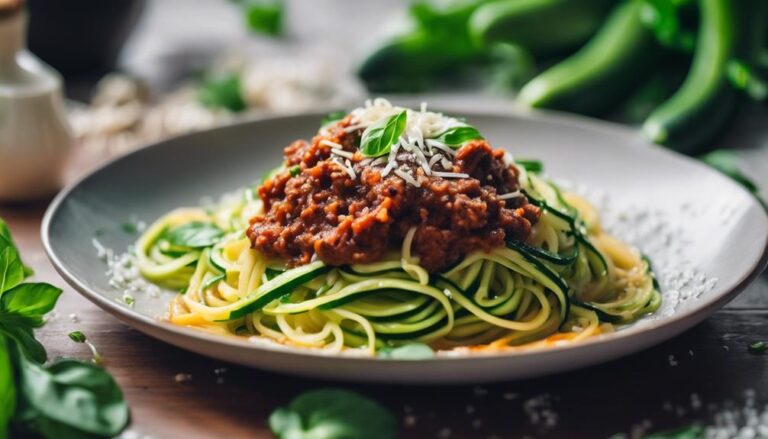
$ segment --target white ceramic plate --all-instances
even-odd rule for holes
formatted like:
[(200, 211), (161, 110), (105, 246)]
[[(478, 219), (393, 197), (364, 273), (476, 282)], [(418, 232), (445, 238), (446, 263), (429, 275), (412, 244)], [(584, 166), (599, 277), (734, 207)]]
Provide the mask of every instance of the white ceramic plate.
[(762, 207), (740, 186), (695, 161), (645, 143), (630, 129), (572, 116), (540, 114), (501, 115), (487, 114), (464, 114), (497, 147), (504, 147), (517, 157), (541, 158), (550, 176), (588, 187), (587, 195), (603, 207), (610, 223), (650, 255), (661, 278), (665, 304), (660, 312), (632, 326), (579, 344), (497, 354), (451, 355), (416, 361), (338, 356), (209, 334), (198, 330), (171, 325), (161, 319), (172, 291), (155, 297), (137, 292), (135, 306), (127, 307), (120, 298), (124, 292), (110, 285), (105, 263), (99, 258), (92, 242), (95, 236), (102, 245), (122, 253), (136, 238), (120, 230), (126, 220), (152, 221), (174, 207), (198, 204), (201, 197), (214, 197), (257, 181), (258, 177), (281, 161), (282, 148), (295, 138), (309, 138), (316, 130), (322, 115), (306, 115), (260, 120), (188, 135), (149, 146), (104, 166), (62, 192), (51, 205), (43, 221), (42, 236), (47, 253), (59, 273), (81, 294), (128, 325), (166, 342), (214, 358), (285, 373), (343, 380), (420, 383), (475, 382), (523, 378), (563, 371), (611, 360), (665, 341), (700, 322), (740, 292), (765, 267), (768, 236), (768, 219)]

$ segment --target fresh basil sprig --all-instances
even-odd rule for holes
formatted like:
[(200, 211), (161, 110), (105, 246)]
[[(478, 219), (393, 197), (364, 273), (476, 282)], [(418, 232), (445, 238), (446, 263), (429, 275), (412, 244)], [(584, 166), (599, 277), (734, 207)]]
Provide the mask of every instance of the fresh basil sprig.
[[(15, 249), (16, 247), (7, 225), (4, 220), (0, 217), (0, 239), (4, 239), (9, 244), (7, 245)], [(18, 260), (22, 265), (25, 276), (30, 276), (34, 274), (34, 271), (29, 267), (24, 264), (19, 255)], [(0, 244), (0, 252), (2, 249), (4, 244)]]
[(435, 140), (445, 144), (453, 148), (459, 148), (465, 143), (472, 140), (482, 140), (483, 138), (475, 127), (468, 125), (461, 125), (449, 129), (438, 136)]
[(376, 157), (384, 155), (390, 152), (392, 145), (397, 142), (400, 136), (405, 130), (407, 119), (407, 112), (403, 111), (399, 113), (386, 118), (382, 118), (365, 129), (362, 135), (360, 149), (363, 155), (367, 157)]
[(121, 390), (112, 377), (102, 368), (96, 365), (69, 359), (60, 360), (48, 366), (44, 366), (28, 360), (24, 355), (19, 355), (17, 365), (20, 377), (17, 386), (19, 393), (19, 404), (15, 417), (20, 424), (48, 438), (77, 437), (82, 438), (95, 436), (102, 437), (113, 437), (125, 427), (128, 421), (128, 409)]
[(9, 347), (5, 337), (0, 336), (0, 438), (5, 439), (8, 437), (8, 426), (13, 416), (16, 406), (16, 389), (14, 379), (13, 366), (12, 366)]
[(33, 330), (44, 324), (44, 316), (53, 309), (61, 293), (60, 289), (46, 283), (22, 283), (32, 271), (24, 269), (6, 224), (2, 223), (0, 238), (0, 439), (8, 439), (11, 423), (14, 431), (26, 437), (33, 432), (45, 438), (77, 438), (114, 437), (124, 429), (128, 421), (128, 409), (120, 389), (108, 372), (95, 365), (74, 360), (60, 360), (49, 365), (44, 365), (47, 356), (44, 347), (35, 339)]
[(209, 247), (217, 243), (224, 235), (224, 231), (212, 223), (197, 221), (193, 221), (170, 229), (166, 231), (161, 239), (167, 240), (170, 244), (181, 247), (196, 248), (202, 248)]
[(269, 418), (269, 426), (279, 439), (355, 439), (359, 438), (380, 439), (390, 439), (397, 436), (397, 420), (389, 411), (376, 402), (350, 391), (338, 389), (321, 389), (305, 393), (295, 398), (288, 406), (276, 409)]

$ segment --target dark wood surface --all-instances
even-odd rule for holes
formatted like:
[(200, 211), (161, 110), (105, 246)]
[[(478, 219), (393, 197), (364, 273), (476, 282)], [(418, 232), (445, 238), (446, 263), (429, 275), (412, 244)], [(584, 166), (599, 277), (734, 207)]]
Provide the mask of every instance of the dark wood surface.
[[(64, 356), (86, 359), (91, 355), (84, 345), (72, 343), (66, 335), (73, 330), (83, 330), (106, 359), (106, 366), (124, 389), (132, 411), (131, 430), (155, 438), (224, 438), (271, 437), (265, 422), (271, 410), (305, 390), (326, 386), (338, 386), (358, 391), (387, 405), (401, 420), (403, 437), (499, 438), (534, 437), (600, 438), (623, 432), (629, 435), (711, 420), (712, 413), (731, 401), (742, 405), (747, 391), (755, 390), (758, 401), (768, 400), (768, 355), (748, 354), (746, 345), (755, 340), (768, 340), (768, 302), (765, 295), (766, 275), (761, 276), (741, 297), (694, 329), (673, 340), (639, 354), (596, 367), (538, 379), (478, 386), (452, 386), (350, 385), (278, 375), (224, 363), (169, 346), (137, 332), (92, 305), (64, 283), (46, 259), (39, 238), (39, 224), (46, 202), (32, 205), (0, 207), (0, 216), (7, 220), (28, 263), (34, 267), (37, 279), (65, 287), (65, 292), (50, 322), (38, 333), (53, 358)], [(174, 378), (180, 373), (192, 375), (189, 381), (178, 383)]]

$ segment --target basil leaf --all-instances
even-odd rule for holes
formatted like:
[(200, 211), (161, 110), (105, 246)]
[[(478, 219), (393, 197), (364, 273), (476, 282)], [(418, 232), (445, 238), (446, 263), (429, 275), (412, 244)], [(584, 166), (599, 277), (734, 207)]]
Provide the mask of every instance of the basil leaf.
[[(34, 274), (34, 271), (29, 267), (23, 264), (19, 255), (18, 254), (18, 248), (15, 243), (11, 235), (10, 230), (4, 220), (0, 217), (0, 240), (4, 239), (6, 242), (5, 246), (9, 246), (13, 248), (16, 252), (19, 260), (22, 264), (25, 278), (30, 276)], [(4, 248), (4, 244), (0, 241), (0, 252)], [(2, 292), (2, 288), (0, 288), (0, 292)]]
[(62, 290), (46, 283), (25, 283), (17, 286), (0, 296), (0, 313), (17, 314), (31, 319), (38, 320), (42, 324), (42, 317), (53, 309), (62, 291)]
[[(31, 408), (20, 405), (14, 417), (14, 427), (13, 432), (26, 433), (28, 434), (22, 437), (28, 437), (58, 439), (103, 439), (103, 436), (89, 434), (82, 431), (41, 416)], [(23, 400), (19, 402), (23, 405)]]
[(279, 408), (269, 417), (269, 426), (277, 437), (283, 439), (355, 439), (359, 438), (380, 439), (396, 438), (398, 421), (388, 410), (377, 403), (356, 393), (339, 389), (321, 389), (304, 393), (293, 400), (288, 407)]
[(5, 321), (4, 316), (0, 313), (0, 335), (6, 334), (7, 338), (13, 341), (21, 352), (32, 360), (41, 364), (47, 360), (47, 354), (44, 347), (36, 340), (32, 331), (31, 326), (22, 324), (16, 324), (12, 322)]
[(377, 157), (389, 153), (391, 147), (399, 138), (405, 129), (407, 120), (407, 114), (405, 110), (398, 114), (383, 118), (366, 128), (362, 135), (360, 149), (363, 155), (367, 157)]
[(242, 0), (242, 5), (248, 26), (252, 31), (272, 36), (277, 36), (282, 33), (283, 19), (283, 12), (284, 6), (281, 0)]
[(213, 246), (224, 236), (224, 232), (214, 224), (196, 221), (194, 221), (168, 230), (163, 236), (173, 245), (182, 247), (197, 248), (201, 248)]
[(61, 360), (45, 367), (31, 362), (23, 355), (18, 355), (19, 379), (18, 391), (23, 407), (21, 419), (30, 429), (47, 431), (52, 422), (61, 424), (82, 432), (82, 436), (93, 435), (113, 437), (125, 428), (129, 417), (128, 410), (122, 392), (112, 377), (103, 369), (95, 365), (74, 360)]
[(23, 266), (15, 249), (8, 244), (3, 238), (0, 238), (0, 297), (5, 291), (9, 290), (22, 282), (25, 276)]
[(428, 359), (434, 357), (434, 352), (430, 346), (422, 343), (409, 343), (409, 344), (387, 349), (386, 348), (379, 351), (379, 357), (384, 358), (400, 360), (419, 360)]
[(461, 147), (465, 143), (472, 140), (482, 140), (483, 138), (475, 127), (466, 125), (454, 127), (449, 129), (437, 137), (436, 140), (449, 146), (455, 148)]
[(202, 105), (212, 108), (222, 108), (234, 112), (239, 112), (245, 110), (247, 106), (242, 96), (240, 78), (237, 73), (225, 73), (208, 76), (203, 80), (198, 91), (198, 100)]
[(14, 413), (16, 406), (16, 390), (14, 380), (14, 375), (11, 362), (8, 343), (5, 337), (0, 334), (0, 439), (8, 439), (8, 425)]
[(76, 343), (85, 343), (87, 339), (86, 335), (81, 331), (74, 331), (70, 333), (69, 332), (68, 336), (70, 339)]

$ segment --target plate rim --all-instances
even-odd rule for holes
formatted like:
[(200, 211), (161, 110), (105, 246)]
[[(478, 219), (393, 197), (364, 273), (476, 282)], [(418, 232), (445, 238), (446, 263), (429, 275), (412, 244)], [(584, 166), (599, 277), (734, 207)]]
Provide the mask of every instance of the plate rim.
[[(257, 115), (243, 118), (213, 128), (195, 131), (149, 143), (127, 153), (112, 158), (84, 174), (65, 186), (53, 199), (46, 210), (41, 223), (40, 232), (44, 251), (58, 274), (78, 293), (119, 320), (143, 332), (148, 332), (127, 322), (137, 322), (143, 325), (148, 325), (174, 336), (193, 339), (206, 343), (211, 343), (273, 354), (307, 357), (321, 361), (348, 360), (361, 364), (370, 363), (423, 363), (428, 364), (449, 362), (483, 361), (502, 361), (553, 355), (592, 348), (607, 347), (646, 333), (679, 326), (685, 320), (695, 320), (696, 322), (665, 337), (659, 336), (645, 347), (634, 351), (644, 350), (667, 340), (688, 329), (704, 319), (740, 293), (762, 273), (768, 265), (768, 211), (762, 210), (765, 226), (763, 235), (762, 254), (736, 283), (719, 295), (715, 295), (685, 313), (675, 314), (636, 326), (590, 338), (578, 343), (496, 352), (475, 352), (457, 355), (436, 355), (430, 358), (415, 360), (332, 354), (309, 348), (304, 349), (271, 343), (255, 343), (245, 339), (214, 334), (177, 325), (147, 316), (120, 305), (91, 289), (70, 272), (55, 252), (51, 242), (51, 222), (66, 200), (80, 185), (123, 160), (144, 151), (205, 133), (225, 131), (233, 127), (293, 118), (322, 117), (325, 112), (304, 112), (269, 116)], [(508, 111), (471, 109), (463, 112), (469, 120), (472, 116), (489, 117), (502, 117), (555, 123), (625, 138), (625, 147), (636, 148), (653, 148), (675, 160), (682, 160), (718, 176), (725, 183), (749, 196), (750, 203), (759, 204), (748, 191), (725, 176), (691, 158), (648, 142), (638, 136), (638, 131), (630, 127), (581, 115), (545, 110), (528, 110), (512, 106)], [(439, 110), (456, 111), (458, 105), (440, 105)], [(408, 99), (397, 99), (397, 103), (408, 102)], [(162, 342), (178, 346), (178, 344), (161, 340)], [(283, 371), (289, 373), (301, 374), (297, 372)]]

